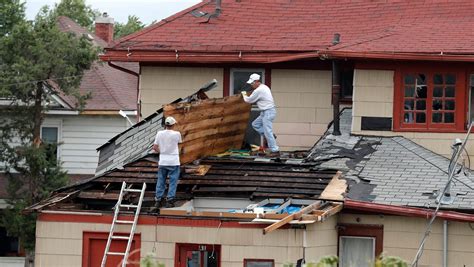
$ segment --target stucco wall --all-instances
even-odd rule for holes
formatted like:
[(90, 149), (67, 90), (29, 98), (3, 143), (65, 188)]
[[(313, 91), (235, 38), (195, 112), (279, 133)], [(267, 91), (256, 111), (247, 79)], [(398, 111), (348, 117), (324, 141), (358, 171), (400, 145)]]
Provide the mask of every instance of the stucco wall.
[[(383, 250), (386, 255), (394, 256), (398, 256), (411, 263), (415, 256), (426, 227), (427, 219), (396, 216), (376, 216), (343, 214), (339, 214), (339, 223), (364, 224), (379, 224), (384, 226), (383, 235)], [(453, 222), (449, 222), (448, 227), (448, 266), (471, 266), (474, 261), (474, 228), (467, 223)], [(419, 262), (419, 267), (441, 267), (443, 262), (443, 220), (436, 220), (432, 227), (432, 231), (426, 243), (424, 252)]]
[[(141, 256), (143, 257), (150, 253), (154, 253), (158, 260), (168, 266), (174, 266), (175, 243), (221, 244), (221, 266), (242, 267), (244, 258), (269, 259), (274, 259), (277, 267), (288, 261), (294, 262), (303, 256), (303, 229), (280, 229), (263, 236), (261, 228), (193, 227), (138, 225), (136, 233), (141, 233)], [(60, 222), (38, 221), (36, 233), (36, 266), (81, 266), (82, 256), (82, 239), (84, 231), (90, 231), (109, 232), (109, 225), (98, 223), (82, 223)], [(314, 224), (308, 227), (306, 240), (307, 244), (306, 256), (308, 260), (317, 259), (325, 255), (335, 255), (337, 251), (337, 234), (335, 225), (336, 219), (331, 217), (327, 222)]]
[[(459, 138), (464, 139), (465, 133), (443, 133), (421, 132), (402, 132), (380, 131), (373, 131), (361, 130), (361, 116), (386, 117), (393, 118), (394, 71), (384, 70), (364, 70), (356, 69), (354, 75), (353, 115), (352, 126), (352, 134), (386, 136), (403, 136), (421, 145), (434, 152), (449, 158), (451, 157), (451, 146), (455, 138)], [(474, 162), (474, 136), (471, 136), (470, 140), (467, 144), (467, 148), (471, 162)]]
[[(308, 70), (271, 69), (271, 87), (277, 107), (277, 115), (274, 125), (274, 132), (278, 136), (277, 141), (282, 150), (301, 149), (306, 149), (313, 146), (326, 129), (328, 124), (332, 119), (331, 90), (331, 71)], [(219, 83), (218, 87), (209, 92), (210, 97), (223, 97), (223, 68), (195, 68), (173, 67), (144, 67), (142, 69), (140, 84), (142, 107), (142, 115), (147, 116), (158, 109), (164, 104), (192, 93), (203, 84), (215, 78)]]
[(215, 78), (218, 82), (218, 87), (213, 89), (207, 93), (211, 97), (223, 97), (223, 68), (211, 68), (165, 67), (153, 67), (141, 66), (140, 85), (139, 84), (142, 104), (142, 114), (143, 118), (148, 116), (163, 106), (163, 104), (167, 104), (179, 98), (188, 96), (197, 91), (203, 85)]

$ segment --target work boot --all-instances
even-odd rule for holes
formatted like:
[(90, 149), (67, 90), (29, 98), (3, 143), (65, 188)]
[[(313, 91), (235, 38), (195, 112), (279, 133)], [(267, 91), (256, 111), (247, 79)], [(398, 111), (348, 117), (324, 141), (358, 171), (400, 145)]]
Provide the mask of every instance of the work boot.
[(162, 207), (163, 206), (163, 202), (162, 198), (156, 198), (155, 196), (155, 201), (154, 208), (158, 209)]
[(171, 208), (175, 207), (175, 200), (173, 199), (167, 199), (164, 206), (166, 208)]

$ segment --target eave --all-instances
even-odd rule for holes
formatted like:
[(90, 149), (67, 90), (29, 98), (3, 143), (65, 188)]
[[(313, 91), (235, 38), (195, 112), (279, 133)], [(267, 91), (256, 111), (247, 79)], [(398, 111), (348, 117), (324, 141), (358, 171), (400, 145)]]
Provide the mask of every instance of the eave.
[(419, 61), (465, 62), (474, 62), (474, 54), (441, 53), (407, 52), (390, 52), (386, 51), (378, 52), (343, 51), (325, 50), (304, 51), (300, 52), (294, 51), (274, 51), (270, 52), (254, 51), (232, 51), (228, 52), (206, 51), (136, 51), (114, 50), (109, 50), (99, 58), (104, 61), (143, 62), (190, 63), (252, 63), (267, 64), (291, 61), (305, 59), (354, 59), (377, 60)]
[[(411, 207), (403, 206), (396, 206), (392, 205), (380, 204), (368, 202), (345, 199), (344, 202), (344, 208), (347, 209), (363, 211), (383, 213), (384, 214), (398, 215), (412, 217), (431, 218), (434, 214), (434, 210), (428, 209)], [(448, 220), (464, 222), (474, 222), (474, 214), (463, 213), (459, 212), (451, 211), (440, 211), (436, 214), (438, 218)]]

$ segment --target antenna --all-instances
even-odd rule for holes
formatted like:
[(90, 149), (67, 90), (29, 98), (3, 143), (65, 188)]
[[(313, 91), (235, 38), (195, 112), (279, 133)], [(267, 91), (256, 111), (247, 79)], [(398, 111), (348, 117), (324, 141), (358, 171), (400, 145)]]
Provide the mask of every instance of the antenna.
[(427, 238), (431, 232), (431, 227), (433, 223), (437, 216), (441, 204), (452, 204), (454, 201), (454, 197), (452, 197), (450, 191), (452, 180), (453, 180), (458, 163), (457, 163), (461, 154), (464, 149), (467, 142), (473, 126), (474, 122), (471, 122), (468, 128), (465, 138), (463, 142), (457, 138), (454, 142), (452, 146), (453, 150), (453, 154), (450, 161), (448, 169), (448, 181), (436, 200), (437, 204), (435, 211), (434, 211), (431, 219), (427, 225), (426, 230), (412, 264), (412, 267), (418, 266), (418, 262), (422, 255)]

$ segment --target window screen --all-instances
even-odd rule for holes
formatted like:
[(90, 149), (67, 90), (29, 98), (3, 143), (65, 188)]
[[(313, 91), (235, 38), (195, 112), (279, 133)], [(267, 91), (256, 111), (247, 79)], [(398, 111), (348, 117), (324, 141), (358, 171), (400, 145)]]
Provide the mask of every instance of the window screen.
[(375, 255), (375, 239), (371, 237), (362, 237), (344, 236), (340, 236), (340, 267), (347, 267), (368, 266), (372, 266), (374, 261)]

